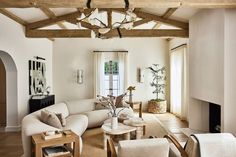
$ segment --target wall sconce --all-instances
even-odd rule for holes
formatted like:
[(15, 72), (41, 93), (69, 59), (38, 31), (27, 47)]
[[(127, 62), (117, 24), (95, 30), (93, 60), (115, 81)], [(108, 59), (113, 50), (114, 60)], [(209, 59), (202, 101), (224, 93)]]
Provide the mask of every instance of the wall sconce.
[(144, 69), (138, 68), (138, 82), (143, 83), (144, 81)]
[(80, 70), (77, 70), (77, 82), (78, 84), (82, 84), (83, 82), (83, 76), (84, 78), (83, 74), (83, 70), (82, 69), (78, 69)]

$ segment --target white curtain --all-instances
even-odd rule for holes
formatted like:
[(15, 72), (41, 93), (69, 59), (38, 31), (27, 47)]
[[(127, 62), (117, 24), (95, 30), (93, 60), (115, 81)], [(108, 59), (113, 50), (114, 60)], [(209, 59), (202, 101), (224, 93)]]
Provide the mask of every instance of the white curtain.
[(171, 52), (170, 58), (171, 66), (171, 82), (170, 80), (171, 86), (171, 104), (170, 108), (172, 113), (178, 116), (182, 119), (187, 119), (187, 95), (186, 97), (187, 91), (187, 82), (186, 71), (187, 73), (186, 66), (186, 46), (182, 46), (172, 51)]
[(97, 95), (104, 95), (104, 67), (104, 53), (100, 52), (98, 53), (93, 53), (94, 55), (94, 80), (95, 78), (94, 83), (94, 96), (96, 99)]
[(120, 85), (119, 94), (123, 94), (126, 90), (128, 83), (128, 53), (126, 52), (118, 52), (117, 55), (118, 53), (118, 57), (119, 71), (119, 75)]

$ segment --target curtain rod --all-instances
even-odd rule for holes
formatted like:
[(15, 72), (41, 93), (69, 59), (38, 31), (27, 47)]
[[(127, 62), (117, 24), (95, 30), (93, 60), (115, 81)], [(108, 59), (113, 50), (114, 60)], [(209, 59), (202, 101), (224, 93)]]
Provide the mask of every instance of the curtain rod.
[(107, 52), (124, 52), (128, 53), (128, 51), (93, 51), (94, 53)]
[(175, 47), (170, 50), (172, 51), (180, 47), (188, 45), (186, 44), (182, 44), (180, 45)]

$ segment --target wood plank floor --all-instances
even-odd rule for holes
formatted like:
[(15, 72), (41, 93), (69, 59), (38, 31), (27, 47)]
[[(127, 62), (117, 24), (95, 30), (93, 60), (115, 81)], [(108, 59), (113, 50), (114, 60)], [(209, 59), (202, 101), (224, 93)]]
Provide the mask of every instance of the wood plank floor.
[(23, 151), (21, 139), (21, 132), (10, 132), (6, 133), (2, 132), (0, 134), (0, 156), (5, 157), (20, 157), (23, 153)]
[[(10, 132), (6, 133), (4, 132), (0, 132), (0, 156), (7, 157), (20, 157), (23, 153), (22, 143), (21, 138), (21, 132)], [(172, 114), (168, 113), (164, 114), (156, 114), (156, 116), (168, 132), (173, 134), (180, 142), (182, 142), (186, 141), (187, 137), (180, 131), (180, 128), (184, 128), (188, 127), (188, 126), (187, 122), (183, 121), (176, 117)]]
[(181, 128), (188, 128), (188, 124), (187, 121), (184, 121), (180, 119), (174, 115), (170, 113), (167, 113), (163, 114), (156, 114), (156, 116), (160, 121), (163, 126), (167, 131), (169, 133), (175, 136), (179, 142), (186, 142), (188, 137), (184, 134), (183, 133), (181, 130)]

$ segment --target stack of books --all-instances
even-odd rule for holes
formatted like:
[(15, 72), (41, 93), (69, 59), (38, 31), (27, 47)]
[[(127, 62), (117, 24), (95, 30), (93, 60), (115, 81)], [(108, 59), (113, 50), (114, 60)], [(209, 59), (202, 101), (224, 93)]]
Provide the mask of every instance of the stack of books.
[(68, 147), (62, 146), (56, 146), (52, 147), (49, 147), (43, 148), (43, 153), (45, 157), (54, 157), (64, 155), (69, 155), (67, 156), (71, 155), (70, 151), (66, 148)]
[(55, 139), (53, 138), (58, 138), (62, 137), (62, 133), (58, 131), (52, 131), (54, 132), (50, 131), (48, 132), (44, 132), (42, 133), (42, 137), (44, 140)]

